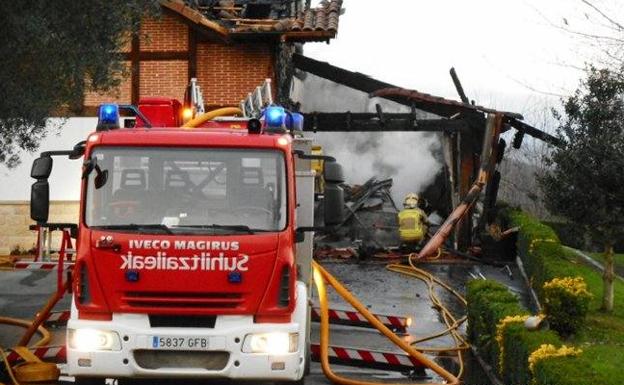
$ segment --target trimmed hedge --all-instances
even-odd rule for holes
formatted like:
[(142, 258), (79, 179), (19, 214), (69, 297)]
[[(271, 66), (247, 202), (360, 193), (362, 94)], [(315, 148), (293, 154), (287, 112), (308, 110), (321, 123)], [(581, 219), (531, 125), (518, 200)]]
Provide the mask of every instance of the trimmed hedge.
[[(537, 361), (531, 373), (528, 358), (543, 345), (552, 345), (557, 349), (565, 344), (554, 331), (527, 331), (521, 322), (509, 323), (502, 329), (502, 347), (496, 340), (497, 326), (504, 317), (526, 314), (512, 294), (500, 283), (485, 281), (475, 281), (468, 284), (468, 295), (469, 339), (490, 365), (499, 370), (503, 383), (511, 385), (587, 385), (594, 384), (613, 385), (622, 383), (619, 371), (624, 361), (624, 349), (614, 328), (622, 326), (618, 318), (619, 310), (612, 317), (591, 313), (589, 323), (573, 341), (568, 341), (567, 345), (578, 343), (583, 350), (579, 356), (557, 357), (552, 356)], [(505, 210), (502, 220), (509, 226), (520, 226), (517, 244), (518, 254), (522, 261), (533, 285), (543, 303), (548, 290), (544, 290), (544, 284), (556, 278), (582, 276), (594, 296), (590, 310), (597, 308), (596, 301), (601, 291), (600, 274), (585, 266), (576, 264), (576, 259), (563, 249), (559, 239), (553, 230), (529, 215), (519, 211)], [(594, 337), (616, 333), (615, 340)], [(587, 305), (586, 301), (583, 305), (583, 313)], [(561, 293), (548, 293), (557, 296)], [(617, 322), (615, 326), (608, 322)]]
[(503, 343), (501, 359), (502, 363), (501, 367), (502, 371), (501, 378), (506, 385), (525, 385), (529, 384), (532, 377), (529, 368), (528, 357), (543, 344), (551, 344), (557, 346), (561, 344), (559, 337), (554, 331), (529, 331), (520, 323), (513, 323), (504, 328), (503, 333)]
[(518, 234), (517, 244), (518, 254), (523, 262), (526, 272), (531, 279), (533, 288), (537, 292), (540, 299), (544, 297), (542, 290), (544, 283), (557, 277), (557, 267), (564, 252), (559, 239), (553, 229), (543, 224), (528, 214), (518, 211), (508, 210), (503, 212), (509, 222), (512, 226), (521, 228)]
[(505, 286), (497, 282), (488, 280), (473, 280), (468, 283), (466, 300), (467, 299), (469, 305), (467, 310), (468, 316), (468, 327), (467, 332), (470, 343), (477, 348), (484, 359), (495, 368), (499, 368), (499, 360), (500, 350), (496, 340), (497, 326), (501, 320), (508, 316), (521, 315), (529, 314), (520, 305), (517, 297), (507, 290)]

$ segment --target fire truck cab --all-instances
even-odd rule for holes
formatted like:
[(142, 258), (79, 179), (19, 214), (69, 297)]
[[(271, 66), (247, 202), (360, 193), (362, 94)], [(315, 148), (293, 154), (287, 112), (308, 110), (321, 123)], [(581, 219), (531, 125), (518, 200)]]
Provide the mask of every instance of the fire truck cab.
[[(76, 263), (73, 270), (73, 299), (67, 335), (67, 371), (80, 384), (102, 384), (106, 378), (127, 379), (171, 378), (217, 378), (301, 382), (309, 359), (309, 297), (314, 198), (314, 176), (306, 150), (311, 143), (294, 132), (292, 114), (279, 107), (267, 106), (259, 118), (221, 117), (196, 127), (155, 127), (149, 121), (163, 111), (151, 100), (147, 109), (139, 108), (136, 127), (120, 128), (119, 105), (100, 106), (98, 129), (71, 152), (46, 154), (34, 162), (31, 176), (37, 179), (32, 188), (31, 216), (39, 223), (47, 222), (49, 201), (48, 179), (52, 166), (51, 155), (84, 156)], [(342, 172), (340, 166), (325, 156), (326, 226), (342, 222)], [(175, 103), (161, 103), (169, 111), (178, 111)]]

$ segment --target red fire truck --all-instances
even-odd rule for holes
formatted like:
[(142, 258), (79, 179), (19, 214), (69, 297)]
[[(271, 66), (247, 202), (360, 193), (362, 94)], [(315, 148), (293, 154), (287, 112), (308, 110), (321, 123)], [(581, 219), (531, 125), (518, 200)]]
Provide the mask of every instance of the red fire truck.
[[(218, 378), (302, 382), (309, 358), (309, 293), (314, 201), (314, 174), (310, 166), (309, 142), (298, 133), (303, 117), (274, 105), (265, 105), (255, 114), (244, 111), (243, 117), (225, 116), (196, 120), (183, 126), (184, 109), (179, 102), (160, 98), (144, 99), (138, 107), (109, 104), (100, 106), (98, 128), (71, 151), (46, 152), (33, 163), (31, 175), (37, 181), (32, 185), (31, 216), (40, 224), (48, 221), (49, 187), (53, 155), (84, 159), (76, 263), (73, 270), (72, 310), (67, 333), (67, 371), (80, 384), (102, 384), (106, 378), (126, 379), (175, 378)], [(332, 158), (324, 157), (324, 185), (325, 227), (343, 221), (342, 170)], [(120, 117), (120, 111), (133, 111), (134, 119)]]

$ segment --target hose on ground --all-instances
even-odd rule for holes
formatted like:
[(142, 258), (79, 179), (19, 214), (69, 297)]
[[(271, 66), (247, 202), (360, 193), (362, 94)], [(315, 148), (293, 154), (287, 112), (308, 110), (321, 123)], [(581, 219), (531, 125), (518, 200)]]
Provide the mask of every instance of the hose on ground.
[(408, 259), (409, 265), (393, 264), (387, 265), (388, 270), (399, 273), (422, 280), (427, 286), (429, 297), (434, 306), (440, 313), (447, 328), (440, 332), (414, 340), (411, 344), (415, 344), (427, 341), (449, 334), (454, 341), (456, 346), (452, 347), (439, 347), (433, 348), (415, 347), (419, 350), (433, 352), (453, 352), (457, 355), (459, 364), (459, 371), (456, 377), (461, 378), (464, 371), (463, 354), (462, 352), (469, 349), (469, 345), (461, 335), (458, 329), (467, 319), (466, 315), (457, 319), (442, 302), (435, 292), (436, 285), (439, 285), (453, 295), (463, 306), (467, 305), (465, 298), (455, 290), (442, 281), (426, 271), (415, 266), (414, 260), (414, 256), (410, 255)]
[[(327, 297), (325, 282), (332, 286), (340, 296), (365, 317), (367, 321), (406, 353), (443, 378), (446, 385), (456, 385), (460, 383), (459, 378), (454, 375), (434, 362), (421, 351), (405, 341), (399, 336), (386, 327), (335, 278), (321, 266), (313, 260), (313, 267), (314, 281), (319, 295), (321, 312), (321, 327), (320, 356), (322, 369), (326, 377), (333, 383), (343, 385), (380, 385), (381, 383), (362, 381), (339, 376), (333, 372), (329, 363), (329, 303)], [(452, 314), (450, 318), (444, 311), (443, 316), (446, 323), (452, 325)], [(431, 278), (432, 282), (436, 280), (435, 276)], [(412, 271), (415, 276), (420, 273)], [(457, 338), (453, 337), (455, 341), (459, 344)], [(440, 383), (431, 385), (443, 385)], [(448, 326), (452, 330), (457, 330), (452, 328)]]
[[(6, 368), (8, 374), (10, 379), (14, 385), (21, 385), (15, 375), (14, 368), (10, 364), (8, 360), (8, 356), (3, 348), (0, 345), (0, 354), (3, 363)], [(0, 324), (8, 325), (12, 326), (16, 326), (28, 329), (31, 325), (32, 321), (28, 320), (6, 317), (0, 317)], [(42, 326), (37, 329), (37, 333), (42, 337), (36, 342), (31, 346), (35, 347), (43, 346), (49, 343), (51, 339), (51, 335), (49, 331)], [(1, 381), (0, 385), (2, 385)]]

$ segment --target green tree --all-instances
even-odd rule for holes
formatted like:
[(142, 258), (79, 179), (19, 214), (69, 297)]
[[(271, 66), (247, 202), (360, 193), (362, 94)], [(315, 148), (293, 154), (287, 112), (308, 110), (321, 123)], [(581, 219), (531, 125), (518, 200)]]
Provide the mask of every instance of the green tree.
[(108, 91), (118, 85), (125, 69), (120, 59), (119, 47), (127, 42), (138, 29), (141, 16), (147, 13), (154, 14), (158, 9), (158, 0), (92, 0), (86, 1), (64, 0), (18, 0), (14, 1), (0, 1), (0, 97), (0, 162), (10, 167), (18, 164), (20, 150), (35, 151), (46, 132), (46, 118), (81, 106), (85, 91)]
[(613, 284), (614, 276), (613, 246), (618, 238), (624, 235), (624, 77), (621, 72), (604, 69), (588, 68), (587, 77), (573, 96), (564, 101), (564, 115), (555, 114), (559, 121), (558, 134), (564, 145), (554, 150), (547, 160), (551, 170), (539, 179), (544, 190), (547, 207), (553, 213), (567, 218), (586, 232), (594, 242), (602, 244), (605, 255), (603, 310), (612, 312), (614, 292)]

